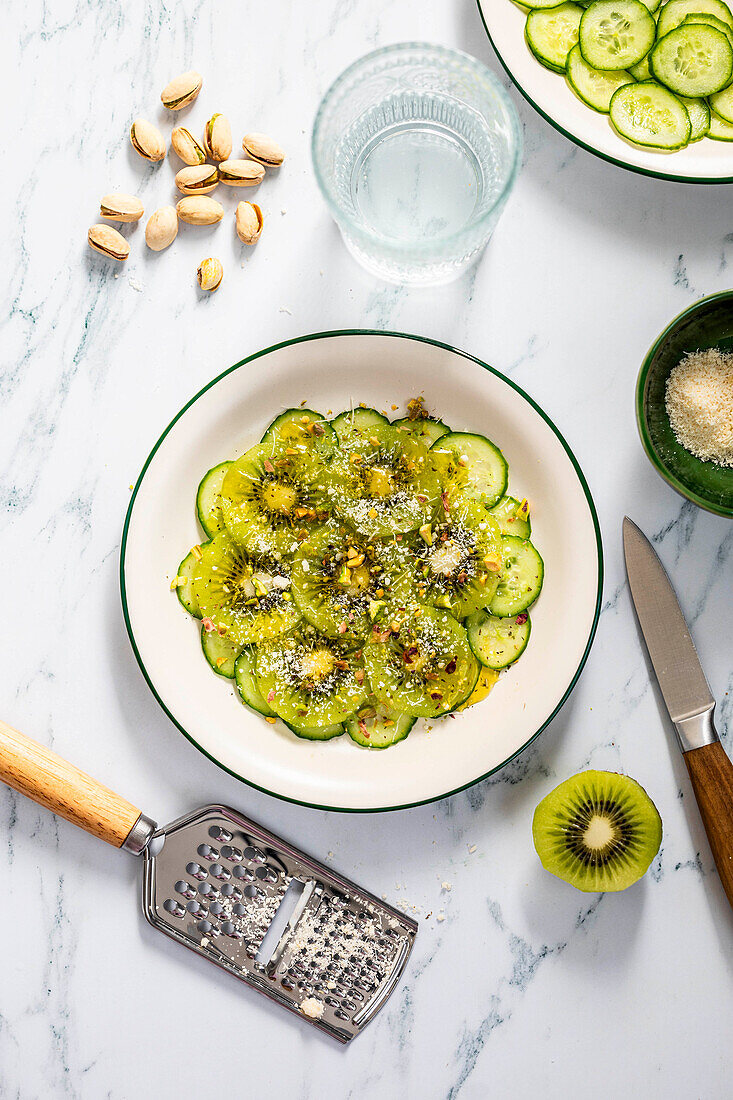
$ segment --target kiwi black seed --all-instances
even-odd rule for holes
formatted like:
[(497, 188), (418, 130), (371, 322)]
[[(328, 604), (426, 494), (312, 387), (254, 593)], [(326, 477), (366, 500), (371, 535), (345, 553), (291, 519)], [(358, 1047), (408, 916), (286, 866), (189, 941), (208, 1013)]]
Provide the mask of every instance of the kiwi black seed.
[(567, 779), (547, 795), (536, 808), (532, 826), (535, 848), (545, 869), (584, 892), (612, 892), (626, 889), (644, 875), (661, 844), (662, 822), (656, 807), (644, 789), (634, 779), (617, 773), (600, 771), (585, 771)]

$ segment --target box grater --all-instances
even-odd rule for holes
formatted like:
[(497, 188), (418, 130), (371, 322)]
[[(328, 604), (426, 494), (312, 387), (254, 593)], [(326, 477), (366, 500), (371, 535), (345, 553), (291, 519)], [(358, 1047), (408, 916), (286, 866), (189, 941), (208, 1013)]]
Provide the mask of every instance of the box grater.
[(0, 722), (0, 776), (7, 784), (107, 842), (143, 857), (143, 914), (153, 926), (344, 1044), (358, 1034), (385, 1004), (406, 966), (417, 930), (416, 922), (226, 806), (209, 804), (161, 828), (138, 809), (55, 754)]

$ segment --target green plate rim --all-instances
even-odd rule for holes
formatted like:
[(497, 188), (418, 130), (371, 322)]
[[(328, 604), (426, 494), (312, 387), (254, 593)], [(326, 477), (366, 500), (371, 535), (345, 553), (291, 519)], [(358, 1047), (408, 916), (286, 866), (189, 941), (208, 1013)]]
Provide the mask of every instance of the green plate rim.
[[(560, 711), (574, 688), (586, 663), (597, 629), (601, 608), (604, 573), (604, 558), (600, 526), (594, 501), (584, 474), (568, 443), (550, 418), (523, 389), (496, 369), (474, 356), (443, 342), (418, 335), (385, 330), (343, 329), (312, 333), (279, 342), (244, 358), (212, 379), (185, 404), (165, 428), (150, 452), (135, 483), (126, 515), (121, 539), (119, 573), (121, 598), (124, 621), (133, 652), (145, 680), (158, 704), (174, 725), (196, 749), (229, 775), (255, 789), (286, 802), (326, 811), (362, 814), (394, 811), (433, 803), (466, 790), (487, 778), (508, 764), (533, 743)], [(270, 790), (236, 773), (207, 752), (177, 720), (157, 693), (138, 650), (129, 616), (125, 578), (125, 555), (130, 522), (136, 497), (148, 467), (166, 437), (175, 424), (200, 397), (224, 378), (238, 369), (272, 352), (294, 345), (326, 338), (360, 336), (364, 335), (413, 340), (452, 352), (490, 372), (518, 393), (550, 427), (570, 459), (585, 495), (593, 523), (597, 543), (598, 567), (596, 604), (588, 639), (578, 666), (566, 690), (552, 712), (530, 738), (502, 763), (458, 787), (425, 799), (388, 806), (362, 808), (327, 806), (289, 797)]]
[(725, 184), (733, 182), (733, 175), (725, 177), (694, 177), (660, 172), (630, 164), (626, 161), (604, 153), (572, 134), (540, 107), (519, 82), (504, 60), (492, 37), (485, 18), (481, 0), (476, 0), (478, 11), (488, 39), (502, 67), (514, 85), (528, 102), (546, 122), (574, 144), (602, 160), (634, 173), (655, 179), (690, 184), (702, 184), (706, 185)]
[(676, 315), (659, 335), (649, 349), (642, 363), (637, 379), (635, 395), (635, 411), (637, 427), (644, 451), (659, 475), (681, 496), (706, 511), (724, 518), (733, 518), (733, 507), (727, 509), (713, 504), (685, 486), (665, 465), (655, 449), (647, 423), (644, 395), (648, 373), (653, 359), (661, 344), (680, 321), (697, 312), (700, 308), (713, 302), (733, 299), (733, 290), (719, 292), (700, 298)]

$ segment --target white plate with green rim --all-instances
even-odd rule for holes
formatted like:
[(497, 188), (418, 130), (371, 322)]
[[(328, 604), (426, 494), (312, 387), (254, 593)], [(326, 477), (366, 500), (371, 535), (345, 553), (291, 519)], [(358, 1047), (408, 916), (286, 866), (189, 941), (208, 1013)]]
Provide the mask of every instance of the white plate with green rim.
[(580, 100), (570, 88), (563, 74), (551, 71), (538, 62), (527, 46), (524, 31), (528, 11), (509, 0), (476, 0), (487, 33), (500, 61), (517, 88), (537, 111), (553, 126), (576, 144), (607, 161), (636, 172), (658, 178), (690, 183), (733, 183), (733, 143), (705, 138), (674, 152), (655, 151), (636, 146), (620, 137), (612, 127), (608, 115), (595, 111)]
[[(539, 734), (567, 699), (586, 660), (598, 620), (602, 580), (602, 551), (597, 517), (588, 486), (572, 452), (554, 425), (524, 392), (486, 364), (440, 343), (401, 334), (350, 331), (311, 335), (269, 348), (243, 361), (216, 378), (184, 407), (157, 441), (136, 484), (125, 523), (121, 552), (121, 585), (124, 614), (133, 649), (148, 684), (166, 713), (195, 746), (232, 775), (275, 796), (315, 807), (359, 811), (395, 809), (438, 799), (475, 783), (511, 760)], [(487, 700), (428, 729), (419, 720), (407, 739), (384, 751), (361, 750), (347, 735), (324, 743), (298, 739), (279, 723), (273, 726), (238, 702), (233, 682), (214, 675), (201, 653), (198, 622), (187, 615), (169, 586), (181, 558), (203, 537), (195, 519), (195, 492), (203, 472), (227, 457), (234, 457), (259, 440), (269, 421), (285, 408), (306, 401), (311, 408), (334, 414), (359, 402), (403, 416), (408, 398), (423, 393), (427, 406), (454, 428), (487, 434), (502, 448), (509, 463), (510, 490), (532, 501), (533, 538), (545, 561), (545, 586), (532, 614), (532, 639), (520, 661), (503, 675)], [(562, 645), (558, 644), (557, 623), (562, 622)]]

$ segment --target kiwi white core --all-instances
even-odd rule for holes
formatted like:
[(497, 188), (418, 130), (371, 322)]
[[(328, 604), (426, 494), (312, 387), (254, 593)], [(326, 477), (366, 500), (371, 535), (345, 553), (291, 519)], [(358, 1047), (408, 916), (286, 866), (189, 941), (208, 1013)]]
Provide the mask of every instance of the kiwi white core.
[(600, 851), (611, 845), (616, 837), (616, 831), (610, 820), (604, 816), (594, 814), (583, 834), (583, 843), (589, 850)]

